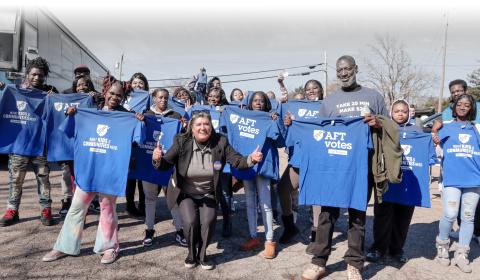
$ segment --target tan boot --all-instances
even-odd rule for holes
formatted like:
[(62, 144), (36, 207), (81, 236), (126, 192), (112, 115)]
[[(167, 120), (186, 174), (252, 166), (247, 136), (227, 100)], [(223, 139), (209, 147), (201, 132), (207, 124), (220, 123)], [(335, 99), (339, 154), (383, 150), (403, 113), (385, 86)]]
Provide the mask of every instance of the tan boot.
[(264, 247), (265, 245), (265, 248), (263, 254), (264, 258), (268, 259), (272, 259), (275, 258), (276, 254), (276, 242), (268, 241), (266, 241)]
[(361, 271), (357, 268), (349, 264), (347, 264), (347, 279), (350, 280), (361, 280), (363, 279), (361, 273)]

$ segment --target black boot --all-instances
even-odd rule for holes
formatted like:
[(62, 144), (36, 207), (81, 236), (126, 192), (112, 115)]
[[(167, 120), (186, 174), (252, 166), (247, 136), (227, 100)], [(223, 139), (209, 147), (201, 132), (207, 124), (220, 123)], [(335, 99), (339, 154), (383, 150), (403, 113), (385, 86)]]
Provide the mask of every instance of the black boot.
[(222, 237), (226, 238), (231, 237), (232, 233), (232, 224), (230, 215), (224, 215), (223, 220), (223, 226), (222, 233)]
[(137, 181), (133, 180), (129, 179), (128, 181), (127, 179), (126, 194), (126, 211), (132, 216), (137, 217), (141, 216), (135, 204), (134, 199), (136, 185), (135, 182)]
[(310, 241), (311, 242), (315, 242), (317, 228), (312, 226), (311, 230)]
[(291, 214), (287, 216), (282, 215), (282, 220), (284, 227), (284, 231), (282, 235), (279, 240), (279, 243), (283, 244), (288, 243), (292, 240), (293, 236), (294, 238), (298, 233), (299, 232), (294, 223), (294, 219), (293, 214)]

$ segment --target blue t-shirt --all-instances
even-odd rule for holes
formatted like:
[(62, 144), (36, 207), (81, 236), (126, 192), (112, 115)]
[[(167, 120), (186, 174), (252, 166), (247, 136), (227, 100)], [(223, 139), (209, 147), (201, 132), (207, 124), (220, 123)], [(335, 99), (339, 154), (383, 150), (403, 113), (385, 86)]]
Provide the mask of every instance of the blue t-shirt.
[(480, 137), (478, 132), (473, 123), (455, 122), (445, 123), (439, 131), (440, 144), (443, 149), (444, 156), (442, 161), (443, 177), (444, 186), (469, 187), (480, 186)]
[(170, 178), (173, 172), (173, 168), (167, 171), (159, 171), (154, 168), (152, 164), (152, 155), (159, 139), (163, 150), (167, 150), (172, 146), (174, 137), (181, 129), (181, 123), (179, 120), (165, 117), (147, 115), (144, 120), (146, 128), (145, 142), (138, 147), (134, 147), (132, 153), (132, 158), (134, 159), (134, 163), (129, 172), (129, 179), (143, 180), (155, 184), (162, 186), (167, 186)]
[(68, 107), (86, 108), (90, 108), (94, 107), (93, 98), (87, 94), (79, 93), (73, 93), (69, 94), (51, 94), (46, 97), (46, 103), (43, 118), (46, 122), (47, 160), (51, 162), (60, 161), (73, 160), (73, 139), (66, 136), (65, 133), (58, 129), (61, 124), (66, 118), (65, 113)]
[(5, 154), (15, 154), (25, 156), (44, 156), (45, 136), (45, 126), (42, 118), (45, 102), (46, 93), (36, 89), (21, 89), (14, 85), (7, 85), (0, 95), (0, 153)]
[(86, 192), (95, 192), (117, 196), (124, 196), (129, 166), (132, 143), (136, 142), (140, 144), (144, 138), (144, 123), (136, 119), (135, 115), (129, 112), (111, 111), (102, 111), (94, 109), (79, 108), (76, 114), (68, 117), (62, 124), (59, 129), (63, 130), (68, 137), (74, 137), (74, 144), (75, 180), (78, 187)]
[(222, 112), (220, 126), (226, 128), (228, 139), (234, 149), (244, 156), (248, 156), (259, 146), (263, 155), (263, 161), (248, 169), (240, 170), (231, 168), (232, 174), (238, 179), (243, 179), (247, 180), (254, 179), (257, 174), (271, 179), (278, 180), (279, 166), (278, 152), (273, 142), (279, 137), (278, 123), (272, 119), (270, 113), (259, 111), (253, 111), (232, 107), (228, 107)]
[(186, 119), (190, 119), (193, 113), (200, 111), (204, 111), (209, 113), (211, 117), (212, 121), (212, 124), (215, 131), (218, 132), (220, 131), (220, 125), (219, 127), (220, 119), (220, 114), (221, 116), (220, 110), (223, 110), (221, 106), (201, 105), (195, 105), (190, 108), (190, 110), (186, 112)]
[(287, 115), (289, 111), (295, 120), (306, 121), (311, 119), (315, 119), (319, 117), (319, 110), (321, 105), (321, 101), (293, 100), (283, 103), (280, 108), (279, 113), (282, 121), (280, 123), (279, 121), (281, 133), (285, 140), (285, 145), (288, 150), (289, 160), (289, 164), (294, 167), (299, 167), (302, 155), (300, 149), (294, 147), (297, 146), (299, 141), (301, 140), (296, 132), (297, 127), (297, 123), (292, 122), (292, 123), (288, 128), (283, 124), (283, 120)]
[(400, 131), (400, 143), (403, 151), (401, 167), (403, 175), (401, 184), (390, 184), (387, 192), (383, 194), (383, 200), (409, 206), (430, 207), (430, 193), (429, 189), (430, 183), (430, 177), (429, 166), (436, 163), (437, 159), (431, 135), (420, 131)]
[(151, 97), (149, 93), (146, 91), (137, 89), (131, 92), (130, 92), (123, 104), (123, 107), (129, 111), (133, 111), (139, 113), (143, 113), (150, 108), (151, 101)]
[(180, 114), (181, 117), (185, 117), (186, 116), (185, 107), (185, 103), (181, 100), (175, 97), (169, 96), (168, 103), (168, 107), (172, 109), (174, 111)]
[(368, 189), (368, 151), (373, 148), (368, 125), (363, 122), (363, 118), (350, 118), (324, 118), (314, 119), (307, 122), (294, 120), (298, 125), (298, 133), (301, 140), (300, 148), (306, 152), (302, 153), (302, 158), (300, 166), (300, 185), (299, 204), (306, 205), (315, 205), (357, 209), (366, 212)]

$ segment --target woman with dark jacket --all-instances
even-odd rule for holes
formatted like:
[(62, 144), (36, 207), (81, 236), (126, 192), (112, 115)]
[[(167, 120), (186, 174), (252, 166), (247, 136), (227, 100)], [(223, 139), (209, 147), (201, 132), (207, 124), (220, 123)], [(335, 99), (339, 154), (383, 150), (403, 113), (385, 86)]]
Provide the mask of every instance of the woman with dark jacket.
[(229, 162), (232, 167), (239, 169), (243, 169), (251, 167), (262, 160), (263, 155), (258, 148), (247, 157), (243, 157), (230, 146), (226, 137), (215, 132), (213, 128), (210, 113), (200, 111), (192, 114), (186, 133), (177, 135), (171, 148), (163, 156), (162, 149), (158, 144), (153, 153), (152, 162), (155, 167), (160, 170), (166, 170), (175, 167), (175, 172), (173, 176), (174, 182), (169, 187), (167, 195), (167, 202), (170, 208), (178, 203), (183, 222), (183, 229), (186, 236), (189, 251), (185, 263), (185, 267), (194, 268), (198, 261), (203, 269), (214, 269), (214, 263), (206, 258), (206, 250), (215, 230), (216, 216), (216, 208), (222, 196), (222, 187), (220, 183), (220, 177), (225, 163)]

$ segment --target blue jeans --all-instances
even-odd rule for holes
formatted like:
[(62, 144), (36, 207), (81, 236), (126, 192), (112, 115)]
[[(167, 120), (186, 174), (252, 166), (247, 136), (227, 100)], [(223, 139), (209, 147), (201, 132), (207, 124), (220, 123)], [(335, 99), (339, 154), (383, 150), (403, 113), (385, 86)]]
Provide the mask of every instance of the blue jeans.
[(453, 223), (456, 219), (460, 208), (461, 218), (461, 222), (459, 234), (459, 245), (469, 247), (470, 242), (473, 234), (474, 227), (473, 220), (474, 222), (476, 208), (480, 197), (480, 187), (464, 188), (459, 188), (452, 186), (448, 186), (443, 189), (442, 197), (443, 205), (443, 214), (440, 220), (439, 227), (439, 237), (441, 240), (445, 240), (449, 239), (449, 233), (452, 227)]
[(259, 175), (258, 175), (252, 180), (244, 180), (244, 182), (246, 201), (247, 215), (249, 227), (250, 237), (257, 237), (257, 201), (259, 204), (261, 209), (266, 238), (267, 241), (273, 241), (273, 217), (271, 200), (270, 185), (270, 179)]

